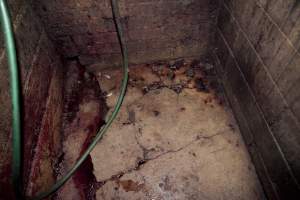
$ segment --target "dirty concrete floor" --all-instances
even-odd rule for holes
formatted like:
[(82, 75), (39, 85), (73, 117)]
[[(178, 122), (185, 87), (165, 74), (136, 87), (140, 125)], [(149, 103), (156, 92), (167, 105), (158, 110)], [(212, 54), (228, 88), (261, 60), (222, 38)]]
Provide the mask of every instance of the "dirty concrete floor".
[[(249, 156), (235, 120), (230, 110), (220, 95), (220, 90), (216, 86), (214, 73), (210, 73), (213, 66), (196, 62), (178, 61), (174, 63), (158, 63), (130, 67), (130, 80), (124, 104), (117, 118), (107, 133), (91, 154), (94, 167), (94, 173), (97, 179), (99, 187), (96, 194), (98, 200), (110, 200), (114, 199), (127, 200), (192, 200), (213, 199), (248, 200), (265, 199), (254, 168)], [(99, 84), (106, 93), (108, 106), (112, 108), (115, 104), (122, 77), (122, 70), (105, 70), (97, 73)]]

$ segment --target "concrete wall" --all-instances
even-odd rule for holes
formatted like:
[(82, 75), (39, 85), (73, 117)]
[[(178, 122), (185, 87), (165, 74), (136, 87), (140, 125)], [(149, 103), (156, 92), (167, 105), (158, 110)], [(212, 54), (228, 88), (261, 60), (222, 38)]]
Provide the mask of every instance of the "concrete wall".
[(217, 43), (218, 47), (216, 54), (219, 64), (218, 69), (220, 73), (230, 100), (253, 157), (258, 172), (270, 199), (294, 199), (299, 196), (300, 166), (300, 73), (300, 4), (298, 0), (255, 0), (251, 1), (235, 0), (224, 0), (220, 8)]
[[(55, 163), (55, 157), (59, 150), (60, 138), (60, 117), (62, 109), (62, 64), (61, 60), (47, 36), (42, 26), (31, 7), (26, 1), (16, 0), (10, 0), (9, 3), (12, 13), (18, 49), (18, 56), (21, 70), (23, 102), (24, 106), (23, 125), (23, 134), (25, 139), (23, 155), (24, 165), (24, 181), (27, 188), (27, 194), (32, 194), (38, 189), (44, 189), (40, 186), (46, 187), (52, 184), (54, 179), (53, 167)], [(0, 199), (12, 199), (11, 195), (13, 194), (10, 186), (11, 164), (11, 103), (9, 91), (9, 75), (6, 56), (4, 51), (3, 36), (1, 31), (0, 52), (0, 123)], [(29, 176), (33, 178), (28, 182)]]
[[(145, 63), (160, 60), (173, 59), (181, 57), (198, 57), (205, 54), (210, 47), (210, 42), (214, 33), (215, 6), (215, 1), (204, 0), (119, 0), (122, 19), (129, 50), (129, 58), (131, 63)], [(113, 21), (110, 0), (64, 0), (58, 1), (40, 0), (33, 3), (45, 25), (46, 30), (51, 38), (58, 46), (64, 56), (69, 57), (79, 56), (81, 64), (88, 65), (96, 64), (101, 67), (119, 65), (121, 61), (120, 49), (115, 28)]]

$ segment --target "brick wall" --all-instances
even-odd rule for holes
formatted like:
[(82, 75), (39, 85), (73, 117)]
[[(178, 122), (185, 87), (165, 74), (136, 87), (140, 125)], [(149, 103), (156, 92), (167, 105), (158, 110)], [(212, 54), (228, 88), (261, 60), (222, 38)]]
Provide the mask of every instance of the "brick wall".
[(295, 195), (299, 196), (300, 166), (300, 86), (300, 5), (298, 0), (277, 1), (273, 0), (255, 0), (251, 1), (233, 0), (228, 0), (221, 4), (218, 25), (218, 35), (217, 42), (218, 48), (216, 55), (219, 62), (219, 70), (230, 100), (254, 160), (258, 172), (270, 199), (295, 199)]
[[(131, 63), (142, 63), (182, 57), (200, 57), (213, 48), (213, 41), (218, 48), (215, 54), (220, 74), (230, 101), (247, 143), (261, 180), (270, 199), (290, 199), (299, 194), (300, 166), (300, 134), (300, 38), (299, 34), (300, 24), (300, 6), (298, 0), (277, 1), (273, 0), (255, 0), (251, 1), (227, 0), (220, 4), (217, 31), (217, 37), (215, 37), (215, 22), (217, 1), (201, 0), (120, 0), (122, 20), (126, 35)], [(26, 141), (24, 145), (24, 178), (27, 194), (31, 195), (42, 189), (46, 188), (54, 182), (53, 167), (60, 148), (60, 120), (62, 109), (62, 101), (63, 69), (61, 60), (48, 37), (53, 41), (60, 53), (69, 58), (78, 57), (82, 64), (103, 67), (119, 65), (121, 60), (120, 50), (113, 22), (109, 0), (69, 0), (54, 1), (42, 0), (31, 3), (39, 17), (37, 18), (30, 4), (20, 0), (10, 0), (17, 41), (23, 89), (24, 115), (24, 137)], [(3, 37), (0, 37), (0, 132), (0, 198), (7, 198), (11, 190), (8, 184), (9, 180), (11, 156), (11, 115), (8, 74), (6, 57), (3, 46)], [(29, 181), (28, 176), (34, 177)]]
[[(31, 7), (26, 1), (16, 0), (10, 0), (9, 5), (11, 9), (16, 37), (22, 82), (22, 88), (24, 112), (23, 120), (24, 150), (24, 181), (27, 187), (27, 193), (31, 194), (38, 189), (42, 189), (41, 186), (46, 187), (53, 183), (55, 177), (53, 175), (53, 166), (56, 159), (53, 159), (58, 151), (60, 142), (60, 120), (62, 101), (62, 64), (61, 60), (47, 36), (39, 20), (34, 13)], [(10, 186), (11, 162), (11, 103), (9, 91), (9, 75), (6, 56), (4, 51), (3, 36), (1, 31), (0, 48), (0, 106), (1, 110), (0, 115), (0, 199), (11, 199), (12, 191)], [(29, 176), (34, 177), (28, 182)]]
[[(129, 50), (129, 58), (131, 63), (144, 63), (159, 60), (172, 59), (180, 57), (198, 57), (205, 54), (209, 48), (211, 39), (214, 34), (215, 2), (207, 0), (120, 0), (120, 7), (122, 19)], [(45, 25), (47, 32), (51, 38), (57, 45), (64, 56), (69, 57), (79, 56), (81, 63), (85, 65), (91, 65), (96, 63), (99, 67), (119, 65), (121, 61), (120, 49), (112, 16), (110, 0), (81, 0), (67, 1), (69, 0), (56, 1), (40, 0), (33, 3)]]

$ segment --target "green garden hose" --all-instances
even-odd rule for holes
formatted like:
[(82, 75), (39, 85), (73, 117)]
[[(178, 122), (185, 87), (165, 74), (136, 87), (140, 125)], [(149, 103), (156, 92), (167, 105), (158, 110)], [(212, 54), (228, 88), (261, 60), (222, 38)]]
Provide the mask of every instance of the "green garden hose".
[(21, 119), (20, 96), (20, 89), (18, 65), (17, 57), (14, 38), (12, 25), (8, 9), (7, 4), (5, 0), (0, 0), (0, 17), (2, 29), (3, 31), (7, 57), (10, 74), (10, 91), (12, 106), (12, 156), (13, 154), (12, 163), (12, 174), (13, 180), (12, 180), (16, 195), (20, 194), (21, 184)]
[[(19, 95), (20, 90), (18, 86), (19, 85), (18, 80), (16, 52), (12, 31), (11, 24), (6, 4), (4, 0), (0, 0), (1, 2), (1, 21), (3, 21), (3, 29), (7, 36), (5, 38), (9, 60), (9, 65), (11, 69), (12, 94), (13, 110), (13, 142), (13, 154), (14, 152), (13, 161), (13, 178), (15, 185), (15, 190), (19, 189), (20, 185), (21, 170), (20, 166), (21, 160), (21, 143), (20, 132), (21, 128), (20, 123)], [(90, 153), (108, 129), (116, 117), (119, 111), (125, 96), (128, 80), (128, 52), (125, 43), (122, 27), (120, 20), (120, 15), (117, 0), (111, 0), (114, 20), (116, 27), (121, 48), (123, 60), (123, 67), (124, 73), (121, 87), (119, 96), (115, 107), (111, 115), (108, 119), (103, 127), (101, 127), (94, 139), (90, 145), (83, 154), (77, 161), (70, 171), (55, 183), (50, 189), (39, 194), (35, 197), (32, 197), (28, 199), (40, 200), (45, 198), (57, 191), (63, 184), (69, 180), (76, 171), (86, 159)]]

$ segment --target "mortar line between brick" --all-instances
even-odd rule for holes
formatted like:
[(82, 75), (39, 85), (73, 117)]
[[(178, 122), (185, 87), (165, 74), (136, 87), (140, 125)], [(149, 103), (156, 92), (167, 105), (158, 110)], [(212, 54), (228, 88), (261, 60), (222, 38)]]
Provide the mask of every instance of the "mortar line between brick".
[(42, 44), (41, 46), (43, 38), (42, 34), (43, 36), (43, 32), (40, 36), (40, 37), (34, 52), (35, 52), (31, 62), (31, 64), (30, 62), (31, 66), (29, 70), (26, 74), (24, 86), (23, 89), (24, 87), (24, 93), (26, 93), (28, 88), (29, 80), (27, 77), (29, 77), (31, 73), (32, 73), (34, 68), (33, 66), (36, 61), (37, 63), (37, 61), (39, 54), (36, 52), (39, 52), (41, 50), (42, 46)]
[(293, 49), (297, 54), (298, 55), (300, 56), (300, 53), (293, 44), (291, 40), (289, 38), (282, 30), (280, 26), (274, 21), (270, 15), (263, 7), (258, 1), (255, 1), (257, 5), (264, 13), (268, 18), (278, 29), (282, 35), (288, 43)]

